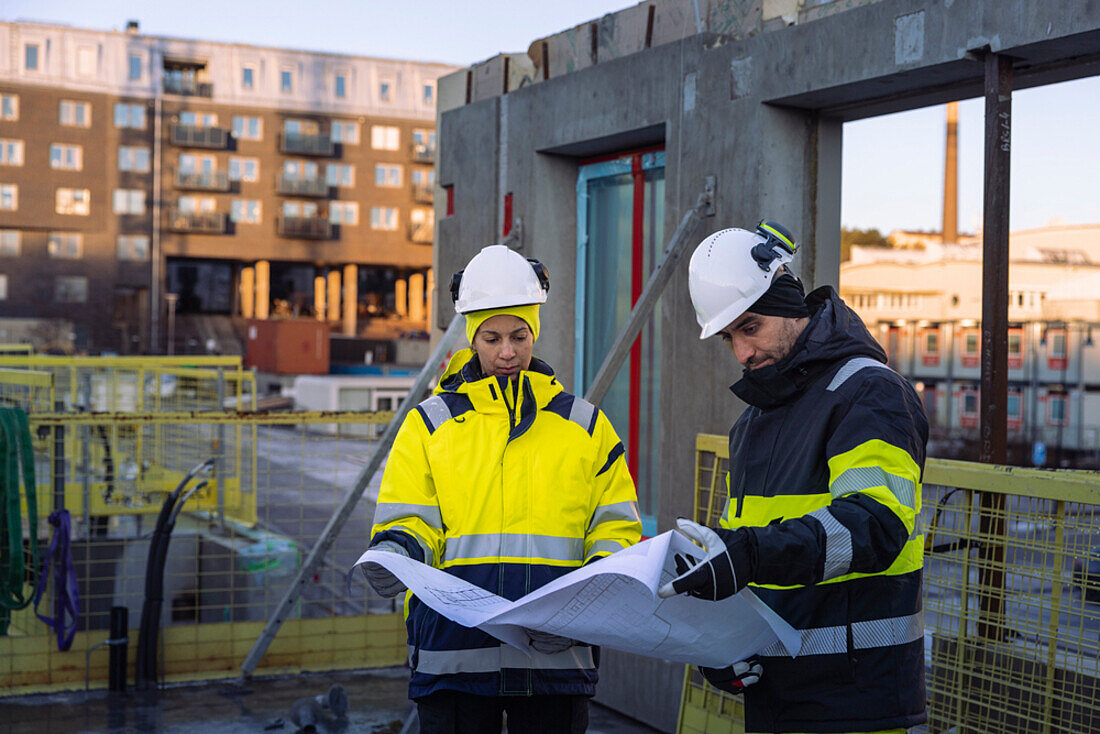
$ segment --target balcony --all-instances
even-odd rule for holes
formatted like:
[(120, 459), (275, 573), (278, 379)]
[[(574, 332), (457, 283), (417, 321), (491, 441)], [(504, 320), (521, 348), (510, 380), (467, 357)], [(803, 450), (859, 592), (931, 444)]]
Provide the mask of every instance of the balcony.
[(435, 159), (435, 145), (421, 142), (413, 142), (411, 148), (411, 157), (414, 162), (425, 163), (433, 163)]
[(175, 187), (179, 189), (225, 192), (230, 190), (230, 181), (227, 171), (195, 172), (187, 172), (176, 170), (175, 175)]
[(295, 239), (305, 239), (324, 240), (331, 239), (333, 234), (333, 227), (326, 218), (314, 216), (306, 217), (293, 217), (283, 216), (277, 220), (277, 232), (280, 237)]
[(416, 183), (412, 183), (412, 194), (413, 198), (417, 203), (430, 204), (434, 202), (434, 188), (432, 184)]
[(226, 149), (229, 141), (229, 131), (223, 128), (198, 126), (179, 124), (174, 124), (171, 129), (171, 144), (182, 147), (194, 147), (216, 149)]
[(205, 212), (185, 211), (177, 209), (168, 209), (167, 214), (166, 228), (174, 232), (212, 234), (224, 234), (226, 230), (226, 214), (221, 212)]
[(433, 241), (433, 224), (429, 222), (410, 222), (407, 231), (409, 240), (415, 243), (424, 244), (431, 244)]
[(193, 81), (195, 80), (174, 78), (170, 76), (165, 76), (163, 88), (165, 94), (169, 94), (185, 96), (193, 96), (209, 98), (212, 97), (213, 87), (212, 83)]
[(293, 134), (285, 133), (281, 136), (280, 147), (281, 152), (287, 154), (308, 155), (330, 157), (335, 154), (335, 145), (330, 136), (326, 134)]
[(329, 197), (330, 189), (325, 179), (317, 177), (313, 178), (305, 178), (289, 176), (283, 172), (277, 175), (277, 193), (290, 196)]

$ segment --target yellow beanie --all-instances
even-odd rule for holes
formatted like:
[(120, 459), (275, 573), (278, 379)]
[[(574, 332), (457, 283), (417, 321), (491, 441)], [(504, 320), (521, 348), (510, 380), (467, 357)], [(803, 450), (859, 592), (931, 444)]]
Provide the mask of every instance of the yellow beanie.
[(471, 346), (478, 330), (485, 321), (497, 315), (512, 315), (526, 322), (530, 329), (533, 341), (537, 340), (540, 328), (539, 313), (540, 304), (530, 304), (475, 311), (465, 314), (466, 322), (466, 333)]

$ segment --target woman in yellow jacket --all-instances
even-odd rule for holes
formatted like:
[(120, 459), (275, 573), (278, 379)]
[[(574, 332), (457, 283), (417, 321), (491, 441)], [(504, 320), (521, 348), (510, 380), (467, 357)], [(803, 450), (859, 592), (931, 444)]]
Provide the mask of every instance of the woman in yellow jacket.
[[(539, 332), (539, 305), (545, 302), (550, 282), (543, 266), (501, 245), (485, 247), (451, 283), (457, 312), (464, 314), (471, 347), (454, 355), (433, 395), (409, 414), (396, 438), (383, 478), (372, 531), (371, 548), (405, 554), (514, 601), (565, 573), (639, 541), (641, 530), (635, 487), (626, 466), (622, 444), (604, 413), (581, 398), (567, 393), (547, 364), (532, 355)], [(461, 627), (408, 595), (407, 622), (411, 669), (410, 697), (418, 703), (421, 732), (501, 732), (502, 712), (506, 711), (511, 732), (583, 732), (587, 726), (587, 699), (595, 693), (597, 650), (583, 643), (531, 630), (531, 649), (525, 654), (476, 629)], [(406, 590), (400, 581), (376, 564), (367, 564), (367, 575), (375, 591), (389, 597)]]

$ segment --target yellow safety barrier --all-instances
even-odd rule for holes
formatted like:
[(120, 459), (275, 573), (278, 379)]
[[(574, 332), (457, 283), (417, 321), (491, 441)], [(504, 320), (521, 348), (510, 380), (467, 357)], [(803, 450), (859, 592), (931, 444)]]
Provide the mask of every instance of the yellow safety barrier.
[(21, 355), (33, 355), (34, 351), (33, 345), (29, 344), (9, 344), (0, 344), (0, 354)]
[[(129, 655), (135, 656), (151, 536), (162, 502), (191, 468), (211, 457), (217, 460), (206, 487), (189, 499), (179, 515), (166, 559), (161, 625), (164, 647), (163, 674), (172, 681), (239, 675), (239, 666), (310, 549), (368, 461), (376, 442), (365, 435), (367, 426), (389, 423), (394, 413), (275, 413), (222, 411), (32, 412), (28, 415), (35, 444), (40, 517), (44, 517), (61, 500), (73, 518), (72, 549), (82, 609), (75, 641), (70, 651), (60, 652), (49, 629), (28, 608), (13, 614), (8, 637), (0, 638), (0, 695), (84, 686), (86, 649), (107, 639), (110, 607), (129, 608)], [(400, 664), (407, 655), (402, 617), (392, 601), (375, 597), (361, 577), (348, 578), (351, 566), (366, 547), (377, 489), (369, 492), (334, 543), (320, 571), (310, 578), (291, 619), (287, 621), (256, 673), (353, 668)], [(94, 687), (106, 684), (108, 652), (104, 646), (92, 652), (89, 676)], [(53, 375), (26, 372), (15, 377), (44, 389)], [(44, 548), (51, 533), (43, 520), (39, 534)], [(0, 381), (0, 394), (14, 384)], [(51, 609), (48, 594), (40, 611)], [(28, 407), (51, 401), (24, 401)], [(357, 431), (331, 430), (346, 425)]]
[[(926, 535), (924, 591), (926, 678), (929, 722), (921, 731), (984, 734), (1074, 734), (1100, 730), (1100, 472), (1048, 471), (930, 459), (925, 467), (923, 525)], [(710, 686), (692, 666), (686, 666), (677, 731), (736, 734), (744, 731), (741, 701)], [(696, 447), (694, 520), (714, 526), (724, 507), (728, 446), (725, 436), (698, 435)]]

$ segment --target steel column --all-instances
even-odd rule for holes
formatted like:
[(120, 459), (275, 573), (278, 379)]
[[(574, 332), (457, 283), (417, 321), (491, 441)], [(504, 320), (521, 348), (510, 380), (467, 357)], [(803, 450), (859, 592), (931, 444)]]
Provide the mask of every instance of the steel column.
[[(1012, 59), (1002, 55), (988, 52), (985, 57), (985, 173), (983, 227), (982, 346), (980, 409), (981, 463), (1007, 464), (1007, 394), (1010, 166), (1011, 146), (1011, 103), (1013, 80)], [(983, 543), (980, 555), (979, 578), (980, 598), (979, 637), (986, 639), (1002, 639), (1005, 628), (1000, 621), (1004, 611), (1004, 573), (1005, 497), (999, 494), (982, 493), (980, 527)]]

